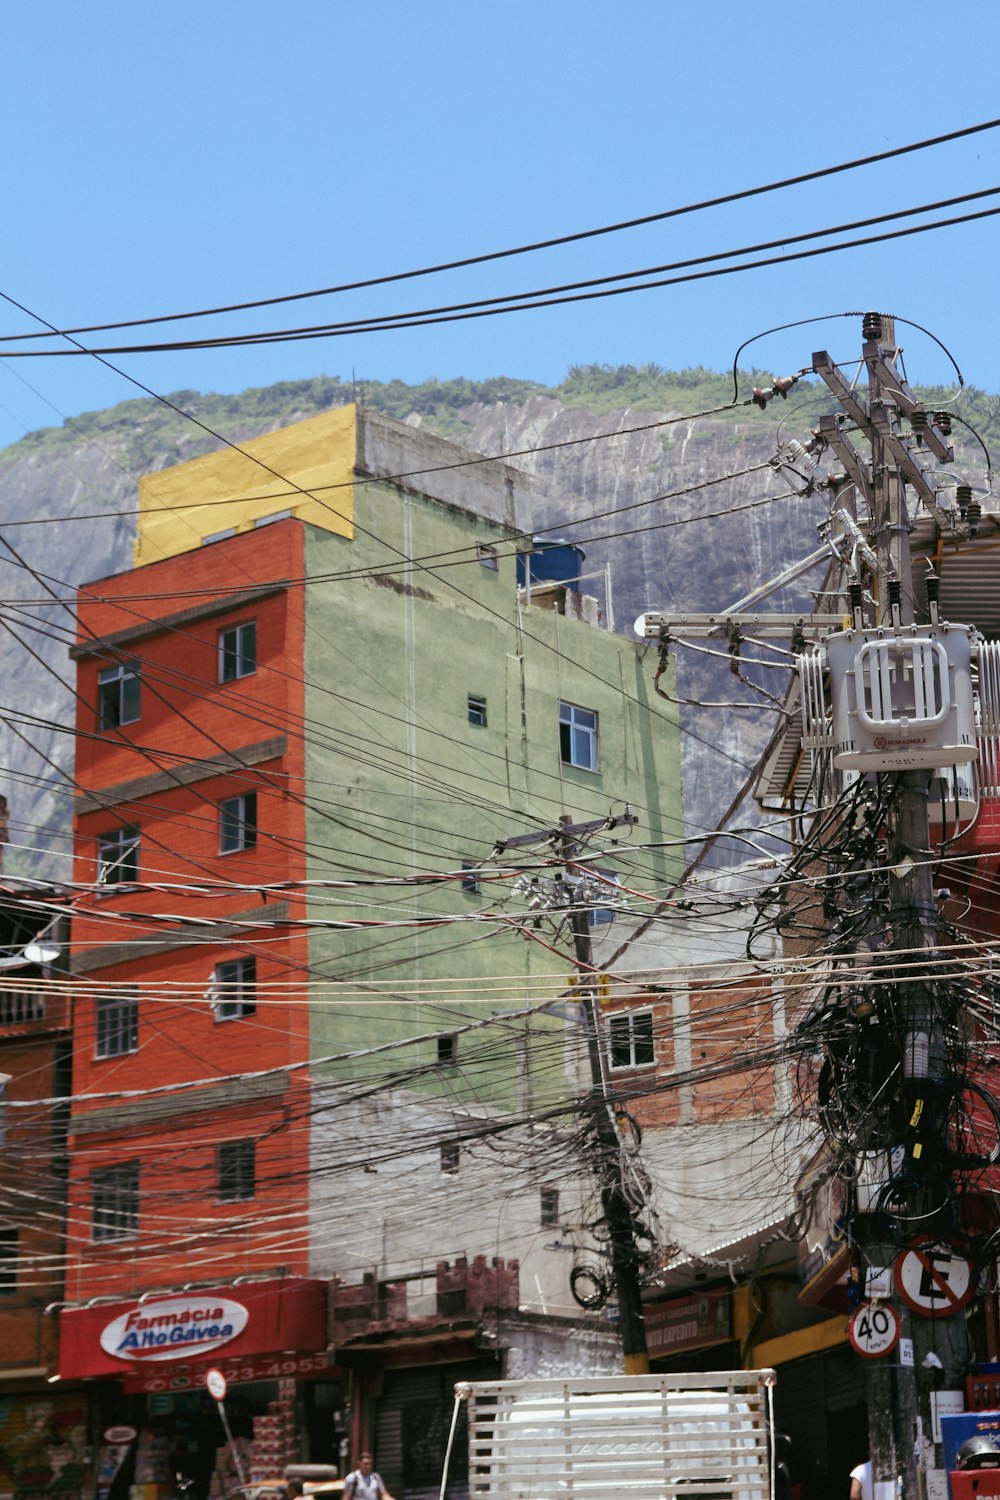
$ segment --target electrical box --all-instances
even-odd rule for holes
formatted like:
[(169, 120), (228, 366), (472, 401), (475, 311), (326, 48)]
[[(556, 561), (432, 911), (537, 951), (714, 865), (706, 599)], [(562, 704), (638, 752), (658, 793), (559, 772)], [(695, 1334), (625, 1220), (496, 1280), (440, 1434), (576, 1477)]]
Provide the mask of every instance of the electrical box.
[[(943, 624), (860, 630), (851, 629), (831, 635), (806, 662), (803, 680), (804, 743), (809, 746), (829, 745), (836, 768), (856, 771), (933, 770), (974, 761), (978, 755), (972, 681), (972, 626)], [(830, 717), (826, 717), (822, 673), (824, 659), (828, 670)]]

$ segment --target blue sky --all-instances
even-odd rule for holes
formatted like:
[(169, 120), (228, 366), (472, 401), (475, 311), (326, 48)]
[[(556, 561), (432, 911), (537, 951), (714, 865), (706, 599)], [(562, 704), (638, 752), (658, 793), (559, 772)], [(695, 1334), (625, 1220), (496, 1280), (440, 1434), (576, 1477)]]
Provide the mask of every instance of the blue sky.
[[(178, 0), (167, 8), (131, 0), (10, 0), (3, 13), (5, 76), (0, 105), (4, 221), (0, 291), (60, 327), (274, 295), (402, 270), (655, 212), (960, 128), (999, 115), (1000, 6), (988, 3), (890, 5), (851, 14), (801, 0), (793, 7), (537, 0), (493, 6), (450, 0), (369, 3)], [(510, 375), (557, 383), (572, 364), (596, 361), (726, 368), (742, 341), (775, 324), (875, 305), (928, 326), (952, 351), (969, 384), (1000, 391), (997, 346), (998, 218), (897, 242), (695, 284), (487, 320), (251, 349), (116, 356), (121, 368), (155, 390), (231, 390), (318, 374), (369, 379)], [(1000, 184), (1000, 129), (873, 168), (670, 222), (451, 275), (229, 320), (210, 330), (232, 332), (493, 295), (720, 251)], [(86, 358), (0, 362), (0, 441), (136, 394), (127, 381)], [(814, 347), (847, 357), (859, 346), (856, 326), (836, 322), (774, 336), (753, 346), (757, 364), (781, 374), (807, 363)], [(913, 332), (906, 339), (910, 380), (947, 382), (949, 366), (935, 344)], [(0, 335), (38, 326), (8, 304), (0, 314)]]

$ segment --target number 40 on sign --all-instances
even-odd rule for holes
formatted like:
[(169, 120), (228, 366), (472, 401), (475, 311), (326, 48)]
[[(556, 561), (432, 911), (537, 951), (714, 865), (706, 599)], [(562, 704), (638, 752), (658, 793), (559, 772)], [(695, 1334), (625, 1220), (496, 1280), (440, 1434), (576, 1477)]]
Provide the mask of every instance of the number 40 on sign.
[(879, 1358), (889, 1353), (895, 1348), (900, 1336), (900, 1325), (898, 1317), (890, 1303), (865, 1302), (856, 1309), (851, 1320), (849, 1334), (851, 1344), (857, 1353), (868, 1358)]

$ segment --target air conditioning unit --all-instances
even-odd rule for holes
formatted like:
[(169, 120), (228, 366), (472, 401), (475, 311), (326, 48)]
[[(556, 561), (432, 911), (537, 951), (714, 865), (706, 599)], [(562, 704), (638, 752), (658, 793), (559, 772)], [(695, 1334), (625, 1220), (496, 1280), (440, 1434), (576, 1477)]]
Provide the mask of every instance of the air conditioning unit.
[[(842, 770), (873, 771), (944, 768), (976, 760), (978, 752), (972, 682), (973, 628), (968, 626), (940, 624), (837, 632), (801, 661), (804, 741), (806, 748), (832, 748), (834, 765)], [(830, 709), (826, 708), (824, 675), (828, 681)]]

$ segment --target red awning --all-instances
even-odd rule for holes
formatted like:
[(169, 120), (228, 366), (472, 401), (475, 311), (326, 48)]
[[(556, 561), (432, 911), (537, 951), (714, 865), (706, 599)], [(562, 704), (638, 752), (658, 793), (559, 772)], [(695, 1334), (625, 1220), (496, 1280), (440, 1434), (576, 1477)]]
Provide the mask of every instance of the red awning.
[(301, 1279), (275, 1279), (206, 1290), (176, 1292), (64, 1311), (60, 1315), (60, 1375), (62, 1379), (122, 1377), (153, 1370), (162, 1375), (178, 1364), (205, 1366), (256, 1355), (320, 1351), (326, 1347), (326, 1281)]

